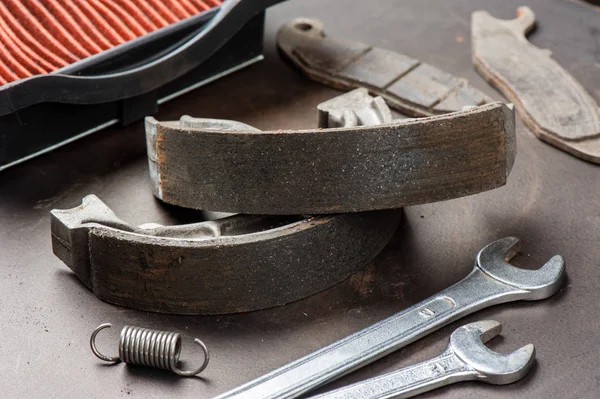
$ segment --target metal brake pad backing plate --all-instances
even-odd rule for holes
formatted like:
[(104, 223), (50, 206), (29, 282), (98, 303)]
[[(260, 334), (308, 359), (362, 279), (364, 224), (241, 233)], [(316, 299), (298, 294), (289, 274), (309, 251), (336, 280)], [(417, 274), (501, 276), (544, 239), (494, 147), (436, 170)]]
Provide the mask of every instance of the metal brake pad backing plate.
[(402, 210), (393, 210), (310, 217), (233, 215), (219, 220), (176, 226), (149, 224), (135, 227), (121, 220), (95, 195), (84, 197), (82, 205), (69, 210), (53, 210), (51, 222), (53, 251), (100, 299), (115, 304), (150, 311), (179, 314), (221, 314), (256, 310), (285, 304), (312, 295), (342, 281), (368, 263), (388, 242), (398, 225)]
[(396, 121), (374, 126), (357, 126), (325, 129), (260, 131), (241, 122), (186, 118), (173, 122), (160, 122), (151, 117), (146, 119), (146, 136), (151, 178), (155, 195), (164, 202), (188, 208), (250, 214), (325, 214), (396, 208), (451, 199), (487, 191), (505, 184), (516, 154), (515, 141), (514, 111), (503, 103), (496, 102), (452, 113), (422, 118)]

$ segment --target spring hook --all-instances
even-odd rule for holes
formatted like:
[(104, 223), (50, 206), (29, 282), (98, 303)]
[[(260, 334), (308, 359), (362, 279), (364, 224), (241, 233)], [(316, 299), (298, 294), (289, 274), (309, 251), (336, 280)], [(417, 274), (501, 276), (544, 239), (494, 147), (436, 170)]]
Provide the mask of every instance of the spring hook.
[(119, 355), (111, 357), (101, 354), (96, 347), (95, 339), (97, 335), (101, 330), (112, 327), (111, 323), (106, 323), (98, 326), (93, 332), (90, 339), (90, 346), (93, 353), (99, 358), (105, 361), (116, 363), (122, 361), (129, 364), (143, 365), (163, 369), (169, 370), (181, 376), (187, 377), (196, 375), (204, 370), (208, 364), (210, 357), (209, 352), (205, 344), (199, 338), (194, 340), (201, 348), (204, 354), (204, 362), (200, 367), (194, 370), (185, 371), (178, 368), (179, 358), (181, 350), (181, 343), (180, 334), (172, 332), (148, 329), (134, 326), (127, 326), (123, 327), (120, 333), (119, 346)]

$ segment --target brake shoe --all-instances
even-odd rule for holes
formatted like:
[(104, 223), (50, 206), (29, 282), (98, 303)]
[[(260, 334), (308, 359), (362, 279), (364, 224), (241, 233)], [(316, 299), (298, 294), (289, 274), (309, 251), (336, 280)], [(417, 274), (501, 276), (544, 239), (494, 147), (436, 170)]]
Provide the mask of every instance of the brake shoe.
[(396, 230), (402, 210), (381, 211), (311, 217), (235, 215), (218, 220), (177, 226), (150, 224), (135, 227), (121, 220), (97, 196), (89, 195), (83, 199), (82, 205), (72, 209), (51, 211), (52, 250), (100, 299), (113, 304), (149, 311), (179, 314), (222, 314), (256, 310), (285, 304), (312, 295), (342, 281), (368, 263), (387, 243)]
[(319, 20), (306, 18), (297, 18), (281, 26), (277, 36), (277, 44), (284, 57), (311, 79), (345, 91), (359, 87), (365, 87), (372, 93), (383, 97), (391, 107), (404, 114), (415, 116), (425, 116), (460, 111), (463, 107), (482, 105), (491, 101), (485, 94), (470, 85), (466, 79), (456, 77), (431, 65), (399, 53), (357, 42), (333, 39), (325, 35), (323, 23)]
[[(321, 112), (322, 127), (333, 121), (333, 126), (352, 126), (326, 129), (260, 131), (242, 123), (183, 117), (180, 121), (160, 122), (150, 116), (146, 120), (146, 136), (151, 179), (155, 196), (168, 203), (189, 208), (248, 214), (326, 214), (396, 208), (451, 199), (478, 193), (504, 185), (516, 157), (514, 111), (503, 103), (495, 102), (454, 113), (414, 119), (394, 121), (384, 115), (380, 125), (363, 126), (351, 112), (348, 121), (341, 121), (344, 112)], [(371, 98), (374, 107), (381, 106), (383, 102)]]

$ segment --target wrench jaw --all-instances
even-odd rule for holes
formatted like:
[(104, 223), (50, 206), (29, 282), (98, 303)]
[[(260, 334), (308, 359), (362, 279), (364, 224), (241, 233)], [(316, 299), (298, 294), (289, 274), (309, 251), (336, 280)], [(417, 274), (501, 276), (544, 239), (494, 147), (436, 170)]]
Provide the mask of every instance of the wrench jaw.
[(500, 334), (501, 326), (499, 322), (491, 320), (486, 320), (468, 324), (457, 329), (450, 337), (449, 349), (453, 351), (455, 355), (475, 371), (476, 378), (488, 383), (498, 385), (513, 383), (526, 375), (535, 363), (535, 350), (533, 344), (528, 344), (509, 354), (501, 354), (491, 350), (483, 344)]
[(523, 291), (522, 300), (538, 300), (547, 298), (553, 295), (560, 287), (564, 278), (565, 272), (565, 262), (562, 256), (556, 255), (549, 260), (540, 268), (536, 270), (528, 270), (519, 268), (512, 265), (508, 262), (518, 251), (520, 247), (520, 240), (514, 237), (507, 237), (491, 243), (482, 249), (477, 255), (476, 266), (488, 276), (500, 282), (519, 289)]

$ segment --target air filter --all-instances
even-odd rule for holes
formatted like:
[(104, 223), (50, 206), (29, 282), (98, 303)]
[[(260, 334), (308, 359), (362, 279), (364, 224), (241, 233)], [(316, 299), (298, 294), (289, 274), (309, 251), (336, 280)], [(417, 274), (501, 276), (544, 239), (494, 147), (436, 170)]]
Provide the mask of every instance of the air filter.
[(111, 125), (125, 125), (156, 112), (158, 105), (217, 78), (261, 59), (265, 8), (282, 0), (132, 0), (2, 0), (0, 4), (0, 170), (6, 168)]

